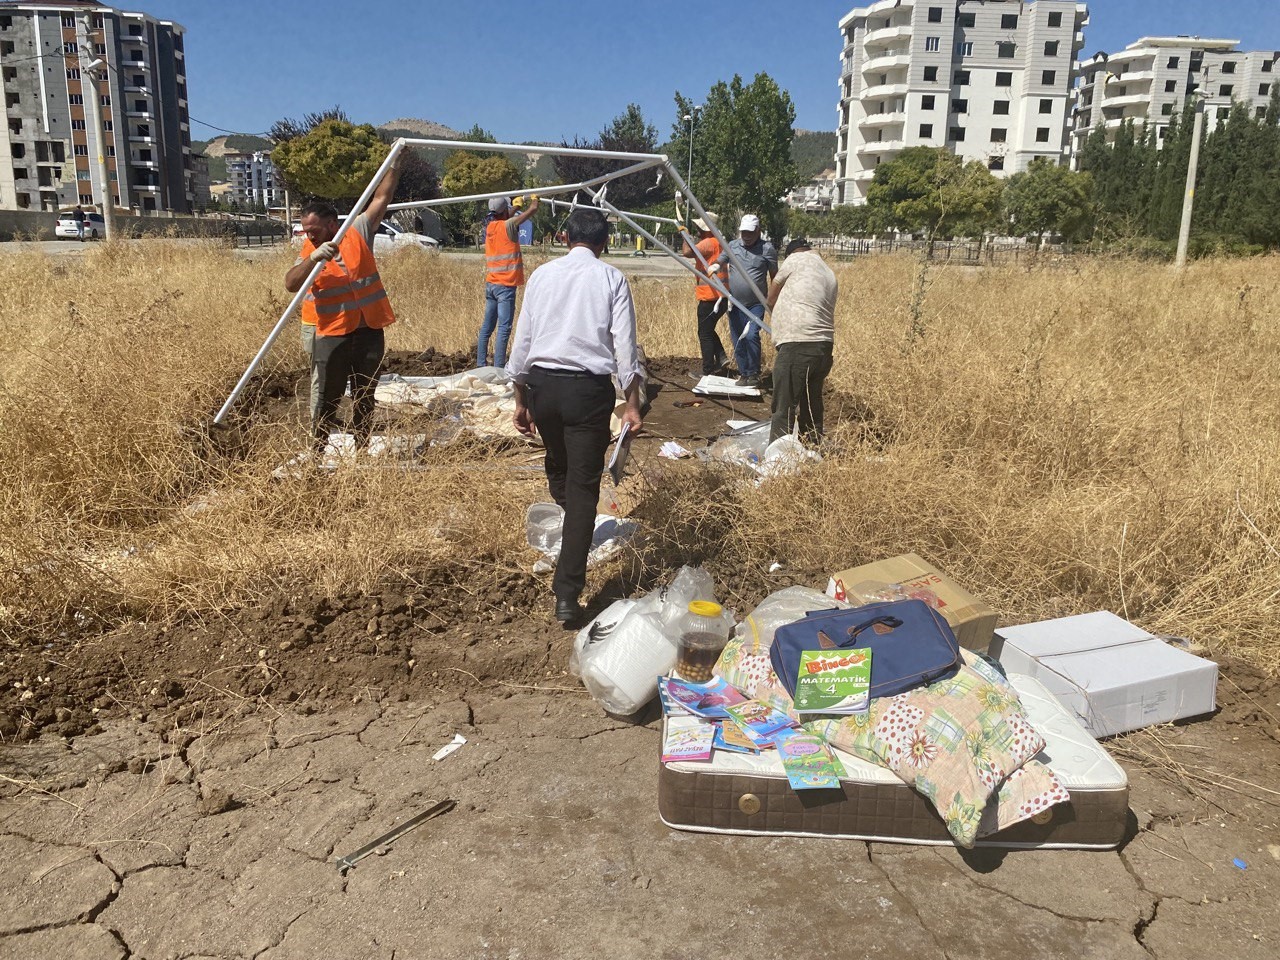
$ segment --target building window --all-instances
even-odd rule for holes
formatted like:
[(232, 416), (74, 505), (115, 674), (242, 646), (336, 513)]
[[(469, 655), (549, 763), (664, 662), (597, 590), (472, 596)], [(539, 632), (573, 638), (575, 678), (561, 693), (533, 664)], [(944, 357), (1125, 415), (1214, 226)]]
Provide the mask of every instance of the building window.
[(71, 119), (71, 130), (86, 130), (86, 121), (82, 119)]
[(113, 121), (109, 120), (103, 120), (103, 127), (104, 131), (109, 132), (113, 131)]
[(1274, 60), (1264, 60), (1261, 68), (1262, 72), (1272, 72), (1273, 64)]
[(1217, 118), (1220, 120), (1228, 119), (1230, 114), (1230, 108), (1226, 107), (1222, 107), (1217, 110)]
[(995, 86), (1000, 87), (1012, 87), (1012, 72), (1008, 71), (1001, 71), (996, 74)]
[(7, 107), (12, 107), (17, 106), (20, 102), (20, 94), (16, 92), (6, 92), (5, 98)]
[(9, 130), (11, 134), (21, 134), (22, 130), (22, 120), (19, 118), (14, 118), (9, 120)]
[(940, 38), (935, 36), (931, 36), (925, 38), (925, 48), (926, 52), (935, 52), (940, 50)]
[(64, 54), (71, 55), (75, 55), (77, 52), (77, 44), (74, 42), (65, 42), (63, 48)]
[(1042, 71), (1042, 84), (1048, 86), (1054, 85), (1056, 78), (1056, 71), (1052, 70)]
[(962, 41), (956, 43), (956, 55), (964, 57), (971, 57), (973, 53), (973, 45), (972, 41)]
[(1177, 86), (1177, 80), (1167, 80), (1165, 84), (1165, 92), (1170, 93), (1176, 92)]
[(92, 204), (93, 198), (91, 194), (79, 194), (79, 202), (82, 204)]
[(80, 80), (81, 76), (79, 68), (68, 68), (66, 71), (67, 78), (73, 80)]
[(940, 7), (928, 7), (927, 21), (931, 23), (942, 23), (943, 9)]
[(1059, 41), (1047, 41), (1044, 46), (1044, 56), (1049, 57), (1055, 57), (1058, 55), (1059, 47)]
[(949, 139), (956, 142), (963, 142), (965, 139), (965, 128), (954, 126), (949, 129)]
[(1018, 15), (1014, 14), (1003, 14), (1001, 17), (1001, 29), (1016, 29), (1018, 25)]
[(1233, 90), (1233, 85), (1227, 84), (1220, 85), (1220, 96), (1227, 97), (1232, 96)]
[(1179, 57), (1170, 57), (1167, 64), (1167, 69), (1177, 69), (1179, 65)]
[(1268, 108), (1260, 106), (1255, 109), (1255, 115), (1257, 119), (1264, 119)]
[(100, 95), (100, 104), (103, 106), (111, 106), (111, 99), (109, 95)]
[(75, 24), (74, 15), (63, 14), (61, 18), (61, 23), (64, 28), (74, 28)]
[(1227, 74), (1235, 74), (1236, 63), (1233, 61), (1224, 61), (1221, 66), (1222, 73)]
[(970, 84), (971, 75), (969, 70), (960, 70), (955, 72), (954, 77), (954, 85), (959, 86), (964, 86)]
[(1048, 16), (1048, 27), (1055, 28), (1061, 27), (1062, 23), (1062, 12), (1051, 12)]
[(26, 168), (14, 167), (13, 174), (15, 179), (26, 179), (28, 176)]
[(1004, 158), (997, 156), (989, 158), (988, 167), (990, 171), (1003, 171), (1004, 167)]
[(81, 144), (75, 144), (73, 147), (73, 153), (77, 156), (88, 156), (88, 149), (87, 145)]
[(995, 101), (993, 105), (993, 111), (994, 115), (1002, 116), (1010, 114), (1010, 101)]
[(951, 109), (953, 113), (959, 114), (963, 114), (967, 113), (968, 103), (967, 99), (953, 99), (951, 102)]
[(91, 173), (88, 169), (84, 170), (77, 171), (77, 179), (80, 180), (87, 181), (91, 180)]
[(6, 55), (15, 53), (15, 44), (11, 41), (2, 41), (0, 44), (0, 54), (4, 54)]
[(938, 75), (938, 66), (928, 66), (924, 68), (924, 82), (936, 82)]
[(1259, 96), (1268, 96), (1270, 93), (1270, 83), (1264, 83), (1259, 86)]
[(92, 23), (94, 29), (103, 29), (105, 25), (103, 14), (95, 14), (93, 17)]
[(116, 148), (113, 146), (106, 146), (106, 156), (114, 158), (116, 155)]
[(959, 13), (959, 21), (961, 26), (965, 28), (974, 28), (976, 25), (976, 14), (969, 12)]
[(991, 132), (991, 142), (998, 143), (1002, 143), (1006, 142), (1007, 136), (1007, 128), (993, 128)]
[(1174, 111), (1174, 103), (1166, 103), (1162, 105), (1161, 112), (1163, 116), (1171, 116)]
[(931, 110), (935, 109), (936, 103), (936, 99), (934, 95), (922, 95), (921, 100), (921, 109), (926, 110)]
[(1053, 99), (1039, 99), (1039, 114), (1051, 114), (1053, 111)]
[(1050, 128), (1037, 128), (1036, 135), (1036, 142), (1045, 143), (1049, 142)]
[(69, 94), (69, 103), (73, 105), (83, 105), (83, 94)]
[(134, 100), (134, 112), (143, 113), (147, 112), (147, 104), (145, 100)]
[(1016, 55), (1016, 44), (1012, 42), (997, 42), (997, 54), (1000, 59), (1013, 59)]
[(919, 130), (919, 134), (921, 138), (928, 139), (933, 137), (933, 124), (921, 124)]

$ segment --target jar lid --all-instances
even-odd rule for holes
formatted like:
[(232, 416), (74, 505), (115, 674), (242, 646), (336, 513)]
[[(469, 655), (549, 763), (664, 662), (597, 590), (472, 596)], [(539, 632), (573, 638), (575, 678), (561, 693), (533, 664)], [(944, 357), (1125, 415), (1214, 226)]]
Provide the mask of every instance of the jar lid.
[(693, 614), (710, 618), (715, 618), (721, 616), (722, 608), (718, 603), (707, 601), (691, 601), (688, 606), (688, 610)]

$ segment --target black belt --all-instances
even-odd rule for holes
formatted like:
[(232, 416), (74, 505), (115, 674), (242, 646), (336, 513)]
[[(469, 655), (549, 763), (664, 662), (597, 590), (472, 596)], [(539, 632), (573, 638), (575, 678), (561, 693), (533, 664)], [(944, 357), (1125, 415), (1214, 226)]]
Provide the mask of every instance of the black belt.
[(535, 366), (531, 368), (531, 372), (536, 372), (543, 375), (560, 378), (583, 379), (612, 379), (610, 374), (600, 374), (578, 370), (549, 368), (541, 366)]

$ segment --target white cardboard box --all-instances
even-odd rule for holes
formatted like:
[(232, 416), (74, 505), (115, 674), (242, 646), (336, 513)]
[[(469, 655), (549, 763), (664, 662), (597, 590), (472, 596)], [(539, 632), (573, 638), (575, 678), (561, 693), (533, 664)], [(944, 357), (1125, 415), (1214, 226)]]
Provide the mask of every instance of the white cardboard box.
[(1093, 736), (1100, 738), (1182, 718), (1211, 713), (1216, 707), (1217, 664), (1173, 647), (1108, 611), (1099, 612), (997, 629), (989, 651), (1008, 671), (1034, 676), (1076, 715)]

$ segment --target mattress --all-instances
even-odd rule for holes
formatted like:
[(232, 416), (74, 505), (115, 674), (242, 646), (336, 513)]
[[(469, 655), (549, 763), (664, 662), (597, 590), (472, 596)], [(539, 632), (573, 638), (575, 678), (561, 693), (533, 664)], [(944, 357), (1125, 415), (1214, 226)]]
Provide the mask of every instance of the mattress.
[[(932, 805), (888, 769), (835, 750), (846, 771), (839, 790), (794, 791), (790, 786), (775, 751), (757, 756), (716, 751), (711, 762), (660, 763), (659, 810), (662, 821), (675, 829), (715, 833), (838, 838), (931, 845), (953, 845), (953, 840)], [(1046, 747), (1035, 757), (1053, 770), (1070, 794), (1070, 801), (977, 841), (978, 847), (1086, 849), (1112, 849), (1123, 841), (1128, 821), (1128, 783), (1126, 774), (1087, 731), (1036, 679), (1016, 674), (1009, 676), (1031, 721), (1045, 739)]]

